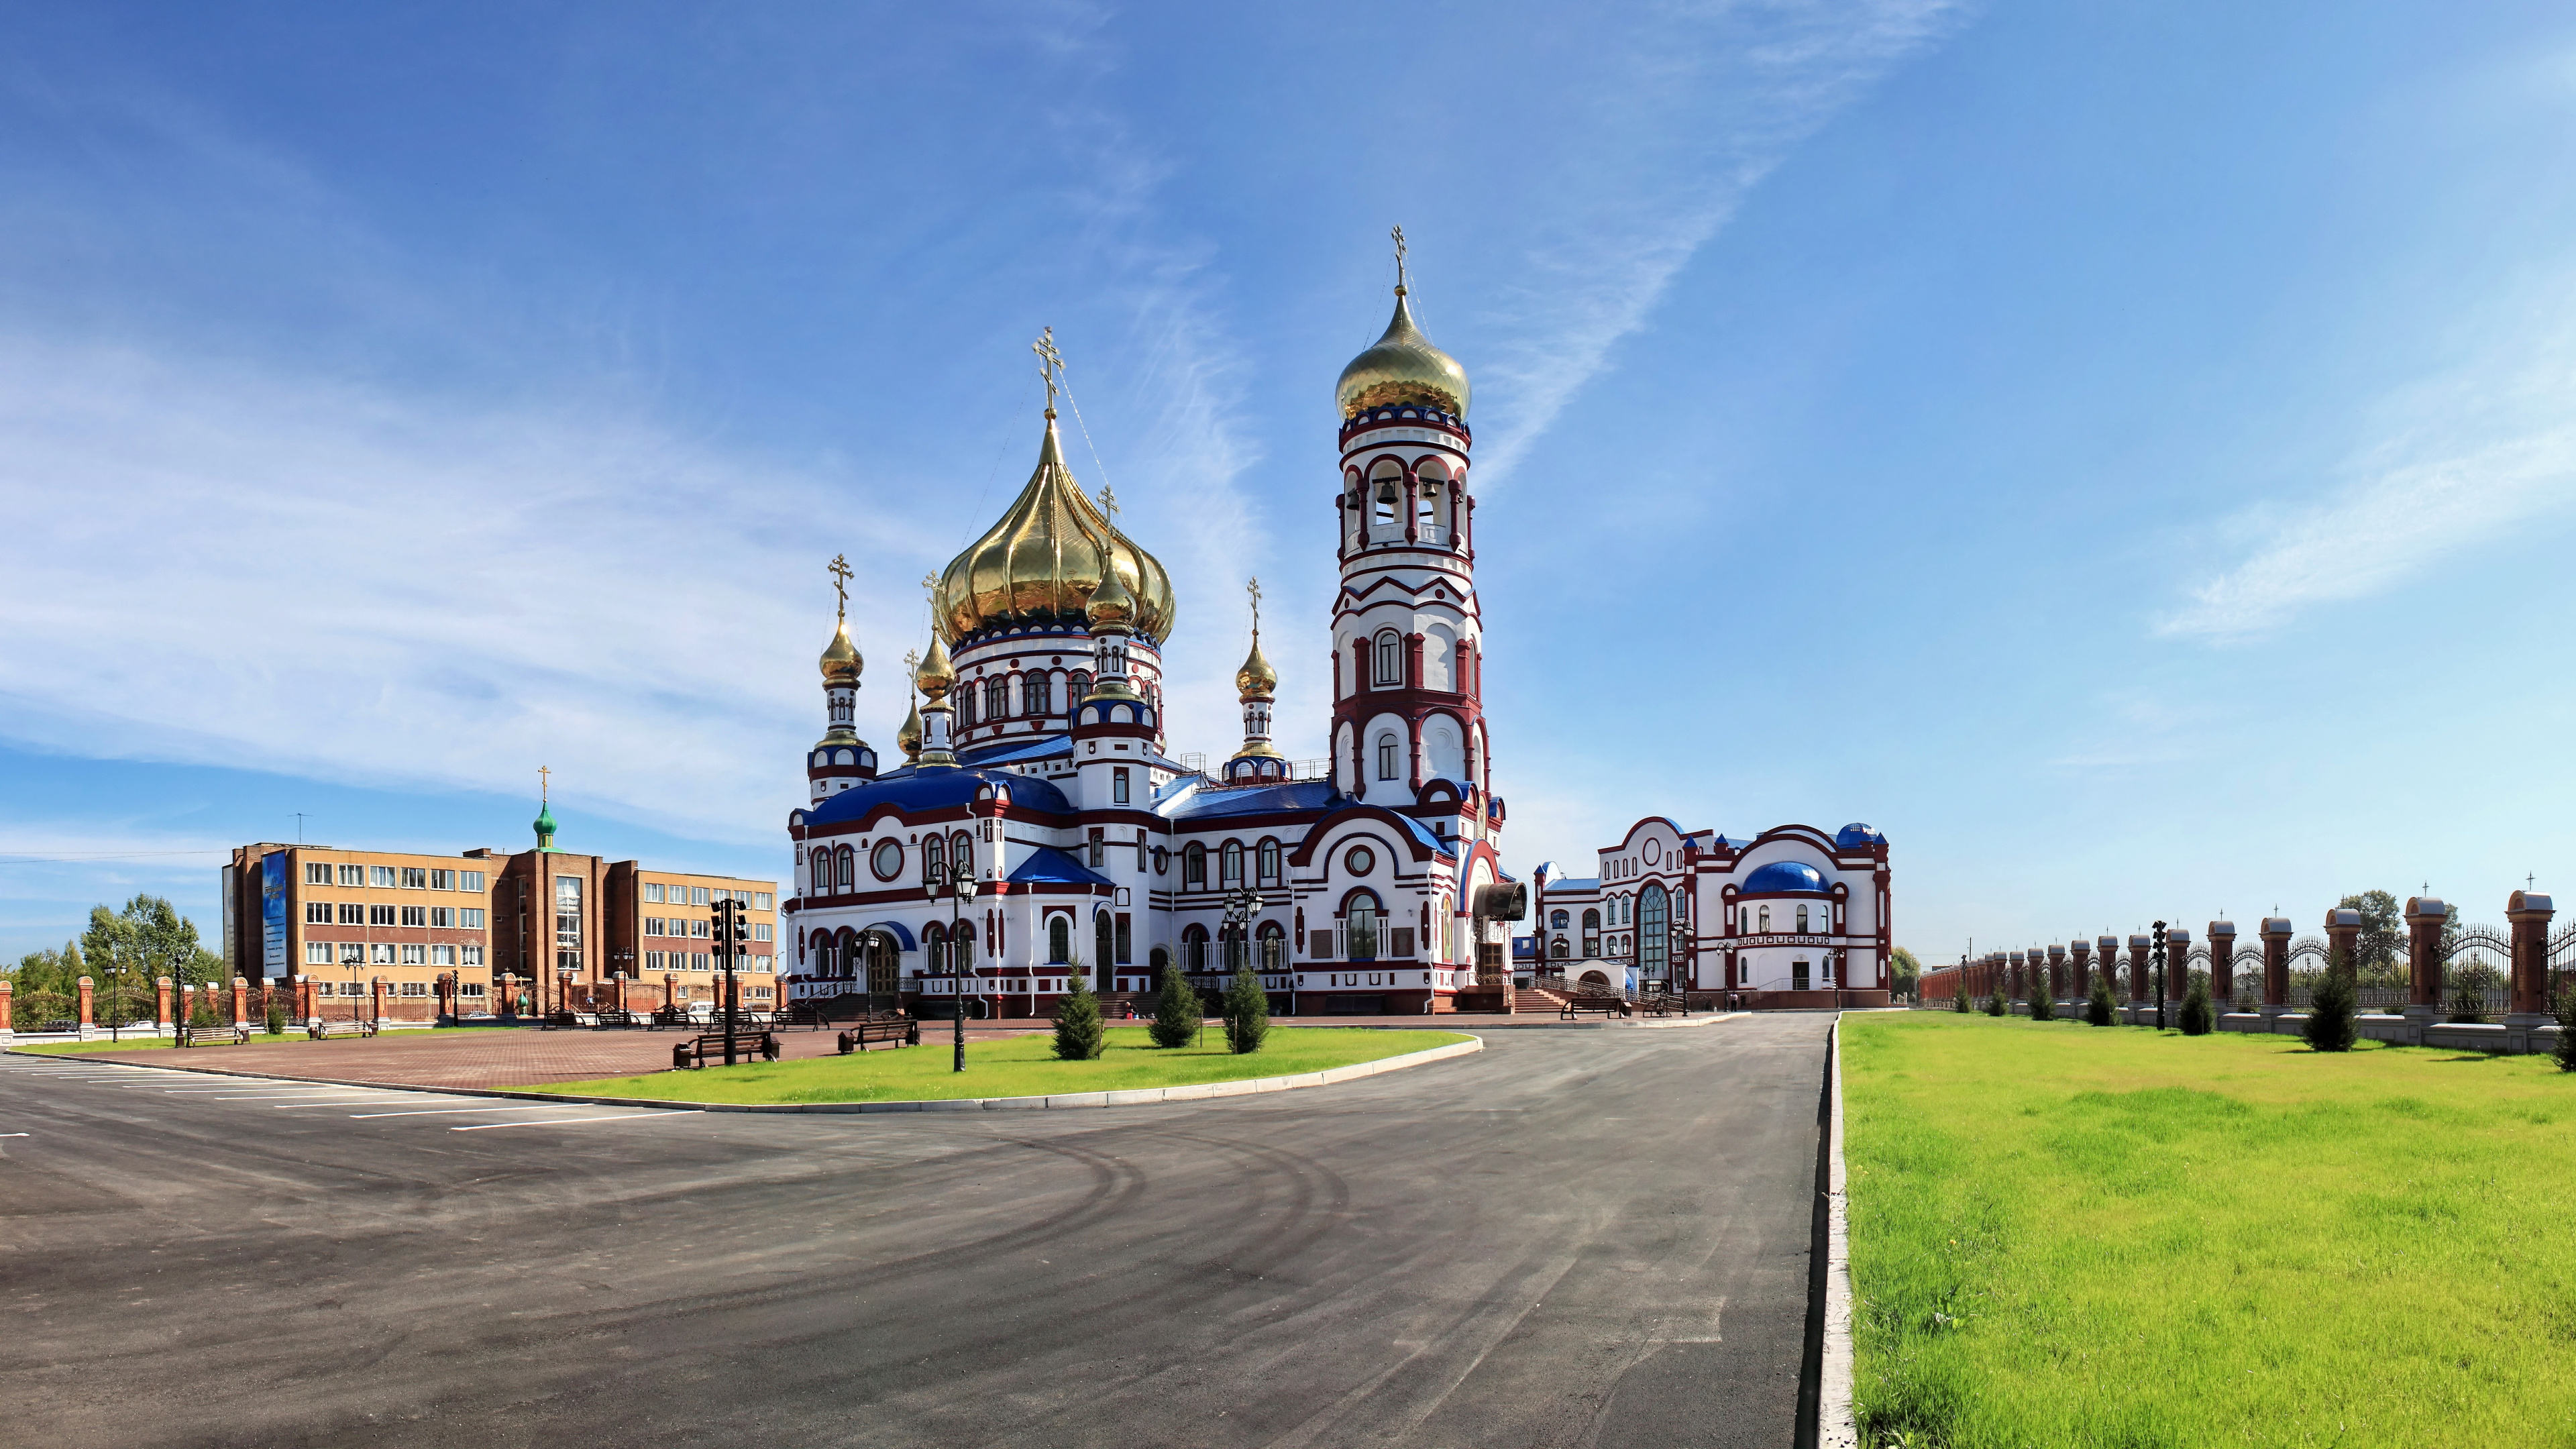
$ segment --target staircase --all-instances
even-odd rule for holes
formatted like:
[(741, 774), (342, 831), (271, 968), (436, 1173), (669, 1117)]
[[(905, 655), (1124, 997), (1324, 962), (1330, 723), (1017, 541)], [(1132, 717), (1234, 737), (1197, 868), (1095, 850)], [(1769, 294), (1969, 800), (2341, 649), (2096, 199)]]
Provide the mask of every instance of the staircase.
[(1154, 1011), (1146, 993), (1124, 992), (1100, 992), (1098, 998), (1102, 1018), (1109, 1021), (1150, 1018)]
[(1562, 992), (1545, 988), (1514, 988), (1512, 1009), (1515, 1014), (1532, 1013), (1554, 1014), (1562, 1011), (1568, 998)]

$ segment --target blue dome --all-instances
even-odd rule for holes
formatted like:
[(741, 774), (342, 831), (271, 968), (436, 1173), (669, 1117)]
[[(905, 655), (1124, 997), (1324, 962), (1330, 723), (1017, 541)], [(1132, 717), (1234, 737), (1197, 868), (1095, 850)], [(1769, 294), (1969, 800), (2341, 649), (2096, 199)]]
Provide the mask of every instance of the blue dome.
[(1809, 865), (1790, 861), (1775, 861), (1756, 869), (1744, 882), (1740, 892), (1747, 894), (1774, 893), (1829, 894), (1829, 889), (1821, 873)]
[(1851, 823), (1842, 828), (1834, 838), (1838, 848), (1861, 848), (1884, 843), (1884, 835), (1863, 823)]
[(917, 817), (930, 812), (961, 809), (974, 801), (980, 788), (989, 785), (1010, 790), (1013, 808), (1053, 814), (1069, 814), (1072, 806), (1057, 786), (1043, 779), (996, 770), (962, 767), (945, 769), (898, 771), (831, 795), (807, 811), (807, 823), (816, 825), (863, 819), (881, 806), (892, 805), (907, 817)]

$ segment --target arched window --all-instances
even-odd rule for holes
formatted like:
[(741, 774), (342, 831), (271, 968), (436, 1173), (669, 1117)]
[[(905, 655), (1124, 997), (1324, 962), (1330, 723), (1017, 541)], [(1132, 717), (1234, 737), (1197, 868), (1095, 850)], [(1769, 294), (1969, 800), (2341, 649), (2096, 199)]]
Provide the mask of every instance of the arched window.
[(1241, 923), (1221, 926), (1222, 968), (1229, 975), (1248, 964), (1248, 943)]
[(1115, 949), (1115, 934), (1112, 916), (1106, 911), (1095, 912), (1094, 948), (1093, 965), (1098, 968), (1112, 961)]
[(1022, 713), (1031, 716), (1042, 716), (1051, 712), (1050, 676), (1041, 671), (1029, 673), (1023, 677), (1023, 698)]
[(1007, 718), (1009, 714), (1009, 693), (1007, 681), (997, 676), (987, 681), (985, 685), (985, 712), (988, 718), (995, 720)]
[(952, 968), (961, 975), (973, 972), (976, 952), (976, 938), (972, 929), (962, 924), (953, 932), (949, 943)]
[(951, 832), (949, 864), (952, 880), (971, 877), (973, 869), (973, 848), (970, 835), (962, 830)]
[(946, 970), (946, 929), (936, 923), (924, 926), (922, 938), (925, 968), (934, 973)]
[(1808, 906), (1802, 904), (1797, 907), (1796, 916), (1796, 931), (1802, 935), (1810, 932), (1810, 915)]
[(1070, 918), (1060, 914), (1049, 917), (1048, 928), (1049, 964), (1066, 964), (1070, 957)]
[(1287, 968), (1287, 944), (1284, 928), (1277, 922), (1265, 922), (1259, 927), (1257, 935), (1258, 959), (1257, 969), (1265, 974), (1283, 971)]
[(1382, 687), (1400, 686), (1404, 682), (1401, 638), (1391, 629), (1380, 632), (1376, 637), (1376, 667), (1377, 683)]
[(1770, 908), (1766, 904), (1758, 909), (1757, 933), (1768, 934), (1771, 928), (1770, 914)]
[(837, 888), (846, 891), (854, 885), (855, 869), (855, 857), (853, 849), (848, 846), (842, 846), (834, 853), (833, 866)]
[(1088, 671), (1074, 671), (1070, 677), (1067, 705), (1068, 714), (1078, 708), (1082, 700), (1088, 697), (1092, 689), (1093, 677)]
[(1569, 913), (1561, 908), (1552, 912), (1550, 925), (1555, 929), (1564, 931), (1570, 924)]
[(1417, 533), (1424, 540), (1432, 539), (1438, 526), (1439, 500), (1440, 487), (1437, 483), (1425, 482), (1421, 485), (1416, 510)]
[(1391, 733), (1379, 736), (1377, 747), (1377, 763), (1378, 779), (1392, 781), (1397, 778), (1397, 740)]
[(1194, 842), (1186, 847), (1183, 857), (1183, 884), (1185, 889), (1203, 889), (1206, 885), (1206, 852), (1203, 844)]
[(1280, 883), (1282, 860), (1281, 848), (1278, 840), (1266, 838), (1259, 843), (1257, 853), (1257, 883), (1264, 885), (1276, 885)]
[(1347, 958), (1354, 961), (1375, 960), (1378, 955), (1379, 914), (1376, 902), (1372, 898), (1362, 897), (1351, 902), (1346, 913)]
[(1207, 970), (1208, 934), (1204, 927), (1194, 924), (1184, 930), (1181, 944), (1182, 952), (1182, 969), (1187, 973), (1203, 973)]
[(961, 728), (974, 726), (977, 716), (977, 690), (970, 682), (956, 691), (958, 703), (958, 723)]
[(933, 834), (922, 842), (922, 880), (925, 885), (945, 882), (946, 853), (944, 839)]
[(1637, 960), (1642, 980), (1667, 980), (1670, 961), (1669, 900), (1666, 888), (1659, 884), (1650, 883), (1641, 890), (1637, 943)]
[(1600, 941), (1601, 915), (1597, 909), (1586, 909), (1582, 914), (1582, 953), (1587, 958), (1598, 957), (1601, 953)]
[(1552, 955), (1555, 959), (1562, 960), (1568, 958), (1568, 941), (1563, 937), (1558, 937), (1553, 940)]
[(1243, 851), (1240, 842), (1229, 840), (1221, 847), (1219, 885), (1224, 888), (1237, 888), (1243, 884)]
[(835, 961), (834, 942), (830, 937), (817, 939), (814, 945), (813, 958), (814, 962), (813, 975), (822, 978), (829, 978), (835, 974)]

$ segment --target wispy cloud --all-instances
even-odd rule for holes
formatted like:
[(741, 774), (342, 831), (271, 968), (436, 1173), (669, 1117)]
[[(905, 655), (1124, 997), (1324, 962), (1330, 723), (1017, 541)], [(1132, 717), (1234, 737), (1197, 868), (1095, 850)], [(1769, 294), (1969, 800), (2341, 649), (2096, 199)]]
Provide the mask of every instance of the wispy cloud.
[(1856, 3), (1701, 4), (1660, 8), (1632, 35), (1620, 74), (1601, 88), (1608, 99), (1548, 189), (1550, 221), (1531, 242), (1521, 284), (1503, 301), (1500, 331), (1512, 340), (1477, 368), (1478, 388), (1495, 404), (1481, 411), (1508, 420), (1479, 440), (1479, 483), (1498, 484), (1582, 388), (1608, 365), (1615, 345), (1644, 325), (1681, 269), (1735, 214), (1749, 193), (1807, 137), (1908, 58), (1943, 38), (1961, 23), (1966, 7), (1948, 0), (1860, 0)]
[(2187, 603), (2157, 621), (2158, 634), (2235, 641), (2275, 630), (2315, 606), (2370, 596), (2414, 578), (2441, 560), (2526, 524), (2576, 508), (2576, 409), (2576, 285), (2563, 285), (2547, 306), (2514, 306), (2510, 314), (2547, 318), (2544, 327), (2508, 340), (2478, 362), (2404, 390), (2378, 409), (2380, 441), (2345, 466), (2343, 479), (2323, 500), (2283, 510), (2273, 505), (2245, 512), (2224, 529), (2261, 540), (2241, 562), (2192, 589)]

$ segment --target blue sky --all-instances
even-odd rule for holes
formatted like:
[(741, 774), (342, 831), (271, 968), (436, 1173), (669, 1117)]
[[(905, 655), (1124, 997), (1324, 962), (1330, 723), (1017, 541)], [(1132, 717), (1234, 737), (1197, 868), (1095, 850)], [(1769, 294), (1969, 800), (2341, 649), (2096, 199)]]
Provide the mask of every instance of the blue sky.
[(1411, 237), (1419, 318), (1474, 376), (1489, 703), (1514, 860), (1582, 862), (1642, 814), (1729, 831), (1868, 820), (1894, 841), (1899, 938), (1927, 956), (2279, 908), (2308, 923), (2346, 890), (2432, 886), (2483, 918), (2569, 856), (2569, 544), (2576, 505), (2576, 18), (2546, 7), (1926, 4), (1304, 7), (468, 5), (19, 7), (0, 96), (0, 950), (58, 942), (94, 902), (152, 889), (212, 925), (219, 849), (303, 830), (316, 841), (447, 850), (522, 843), (542, 762), (571, 847), (775, 876), (821, 702), (811, 660), (830, 632), (825, 559), (848, 552), (867, 673), (861, 732), (890, 748), (924, 575), (979, 532), (1028, 472), (1040, 402), (1026, 344), (1053, 325), (1083, 414), (1072, 457), (1176, 575), (1182, 617), (1169, 651), (1178, 748), (1229, 749), (1245, 574), (1263, 577), (1289, 753), (1323, 752), (1334, 373), (1384, 325), (1391, 223)]

